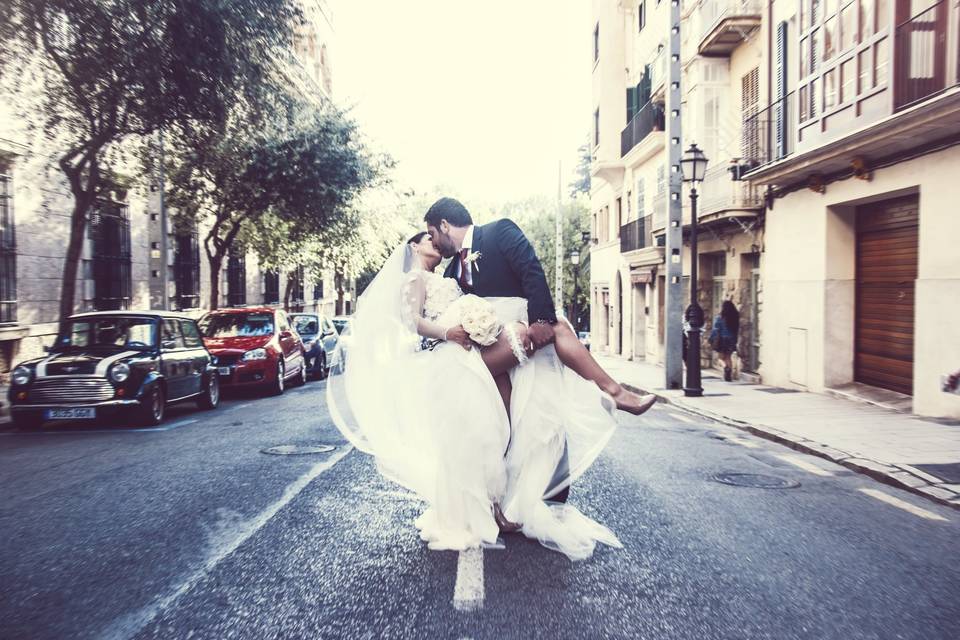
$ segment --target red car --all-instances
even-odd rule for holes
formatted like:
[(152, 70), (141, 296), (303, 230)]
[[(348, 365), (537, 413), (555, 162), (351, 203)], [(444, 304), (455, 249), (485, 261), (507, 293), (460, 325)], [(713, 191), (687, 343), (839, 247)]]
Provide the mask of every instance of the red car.
[(226, 388), (255, 387), (267, 390), (276, 395), (282, 394), (288, 381), (299, 386), (306, 382), (307, 374), (304, 355), (304, 347), (300, 337), (292, 328), (286, 313), (277, 309), (265, 307), (261, 308), (226, 309), (209, 312), (199, 322), (204, 344), (215, 357), (221, 385)]

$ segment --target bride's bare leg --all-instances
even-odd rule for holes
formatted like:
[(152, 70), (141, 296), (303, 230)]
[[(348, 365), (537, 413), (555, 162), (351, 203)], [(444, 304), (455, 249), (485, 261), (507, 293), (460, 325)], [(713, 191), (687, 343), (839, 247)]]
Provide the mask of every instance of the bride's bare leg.
[[(481, 356), (488, 369), (495, 378), (509, 371), (518, 365), (518, 360), (508, 337), (506, 326), (498, 337), (496, 342), (489, 346), (481, 348)], [(527, 343), (527, 326), (522, 323), (514, 323), (512, 327), (521, 346)]]
[(563, 364), (569, 367), (582, 377), (595, 383), (602, 390), (611, 396), (615, 401), (619, 409), (638, 415), (642, 414), (655, 404), (656, 396), (649, 394), (645, 396), (641, 396), (628, 390), (609, 376), (605, 370), (597, 363), (572, 330), (565, 322), (561, 321), (555, 324), (555, 348), (559, 358)]
[(512, 393), (512, 385), (509, 373), (502, 373), (499, 375), (495, 376), (494, 380), (496, 384), (508, 416), (509, 419)]

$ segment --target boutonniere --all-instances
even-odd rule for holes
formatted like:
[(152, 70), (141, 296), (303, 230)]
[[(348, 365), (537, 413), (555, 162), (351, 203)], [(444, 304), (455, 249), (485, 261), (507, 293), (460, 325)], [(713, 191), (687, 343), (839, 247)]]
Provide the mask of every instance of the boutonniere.
[(465, 260), (466, 266), (475, 266), (479, 273), (479, 265), (475, 265), (478, 260), (482, 258), (482, 253), (478, 251), (467, 254)]

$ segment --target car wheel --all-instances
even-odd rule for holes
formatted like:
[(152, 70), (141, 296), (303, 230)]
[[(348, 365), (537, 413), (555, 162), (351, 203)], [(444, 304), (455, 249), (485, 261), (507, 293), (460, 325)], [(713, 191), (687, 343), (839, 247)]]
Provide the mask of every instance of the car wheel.
[(137, 411), (137, 423), (141, 426), (156, 426), (162, 422), (165, 414), (165, 395), (162, 385), (158, 384), (154, 384), (152, 388), (141, 401)]
[(328, 368), (326, 355), (325, 353), (319, 357), (318, 363), (319, 363), (317, 368), (319, 377), (322, 380), (327, 378), (329, 373), (329, 368)]
[(271, 395), (283, 395), (285, 388), (285, 368), (283, 360), (279, 359), (277, 364), (276, 379), (271, 389)]
[(14, 413), (12, 417), (12, 423), (17, 430), (32, 430), (40, 428), (44, 422), (38, 415), (20, 414)]
[(215, 408), (219, 405), (220, 395), (219, 375), (215, 372), (210, 374), (206, 387), (199, 397), (197, 403), (200, 408), (206, 410), (211, 410)]

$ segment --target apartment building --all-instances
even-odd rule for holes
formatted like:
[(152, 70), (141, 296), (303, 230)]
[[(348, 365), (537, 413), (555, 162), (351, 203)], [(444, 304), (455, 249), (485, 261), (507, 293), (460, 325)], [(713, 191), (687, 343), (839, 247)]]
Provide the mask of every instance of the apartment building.
[[(601, 350), (627, 357), (663, 362), (665, 287), (664, 253), (669, 174), (665, 112), (670, 0), (594, 0), (593, 94), (595, 103), (591, 202), (594, 240), (591, 257), (592, 345)], [(742, 315), (738, 372), (757, 372), (759, 361), (760, 266), (763, 243), (764, 209), (761, 194), (754, 186), (738, 180), (744, 155), (742, 129), (745, 119), (759, 112), (764, 31), (759, 2), (735, 0), (703, 0), (682, 6), (681, 35), (682, 39), (683, 147), (695, 142), (705, 151), (710, 163), (705, 181), (699, 188), (699, 301), (709, 318), (718, 313), (722, 300), (734, 300)], [(690, 211), (684, 196), (685, 245), (689, 248)], [(689, 249), (683, 253), (684, 273), (689, 273)], [(704, 348), (704, 364), (710, 366), (711, 351)]]
[[(64, 256), (73, 198), (52, 154), (54, 148), (42, 128), (31, 128), (29, 115), (42, 97), (38, 90), (23, 90), (0, 100), (0, 384), (14, 362), (42, 354), (43, 346), (51, 344), (56, 334)], [(161, 264), (168, 268), (168, 308), (200, 314), (207, 304), (211, 273), (200, 243), (204, 230), (177, 223), (176, 211), (169, 211), (168, 257), (164, 262), (161, 247), (160, 206), (161, 184), (158, 176), (143, 178), (133, 157), (127, 160), (121, 173), (111, 176), (114, 183), (91, 217), (78, 277), (76, 304), (77, 311), (160, 308), (163, 300)], [(325, 0), (303, 0), (306, 18), (297, 46), (284, 67), (288, 80), (304, 97), (319, 103), (332, 97), (331, 53), (334, 33), (331, 12)], [(282, 303), (288, 273), (263, 273), (254, 254), (238, 251), (231, 255), (221, 275), (222, 306)], [(351, 312), (353, 283), (330, 272), (317, 282), (308, 282), (301, 271), (292, 277), (291, 308), (320, 311), (330, 314)]]
[(764, 192), (768, 204), (763, 259), (763, 294), (761, 374), (765, 383), (815, 391), (832, 391), (881, 398), (922, 415), (960, 417), (960, 397), (940, 391), (940, 375), (960, 369), (960, 344), (952, 329), (960, 312), (960, 254), (956, 246), (960, 223), (955, 207), (960, 198), (960, 86), (960, 12), (956, 0), (776, 0), (764, 8), (764, 20), (771, 24), (765, 67), (761, 73), (761, 107), (744, 126), (744, 176), (747, 183)]

